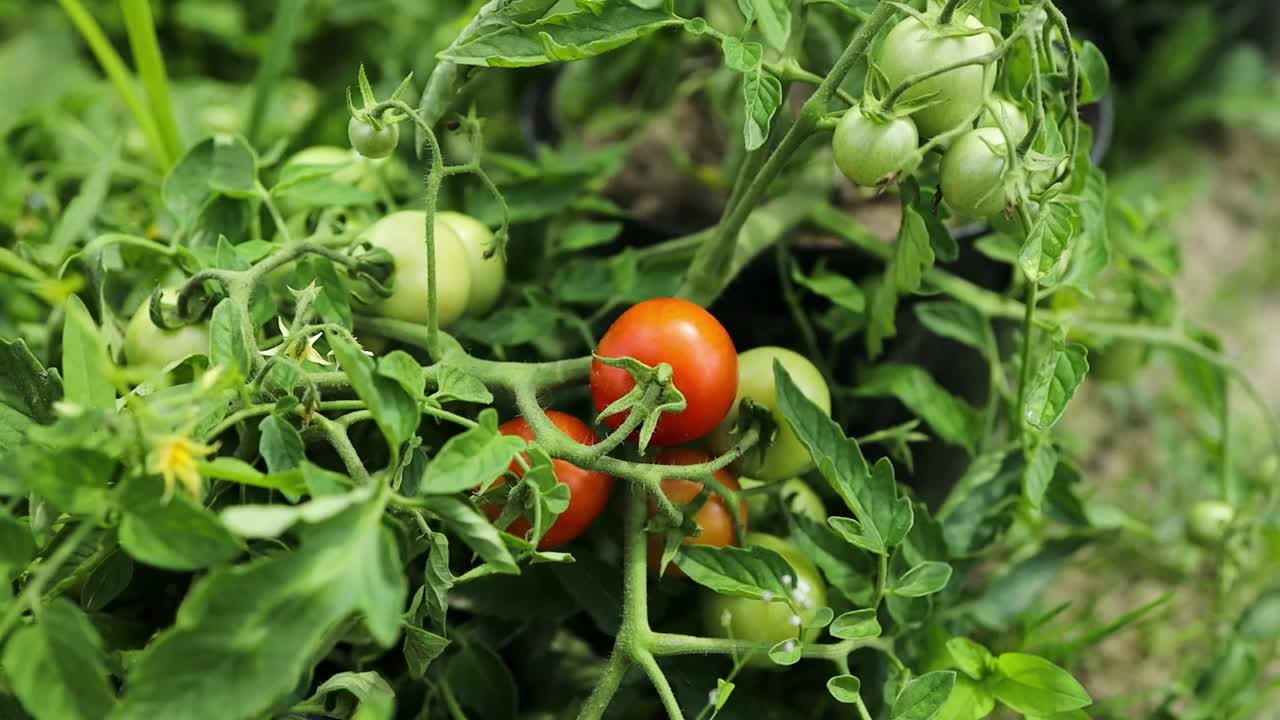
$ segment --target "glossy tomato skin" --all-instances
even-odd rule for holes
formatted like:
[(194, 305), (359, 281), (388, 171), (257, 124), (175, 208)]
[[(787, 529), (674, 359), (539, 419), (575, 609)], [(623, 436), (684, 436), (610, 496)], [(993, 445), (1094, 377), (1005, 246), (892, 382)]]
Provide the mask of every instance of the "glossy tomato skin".
[(1203, 500), (1196, 503), (1186, 512), (1186, 524), (1188, 535), (1195, 543), (1205, 547), (1213, 547), (1222, 541), (1235, 518), (1235, 509), (1232, 505), (1216, 500)]
[[(569, 487), (571, 495), (569, 507), (559, 515), (540, 541), (539, 548), (544, 550), (562, 547), (578, 537), (589, 528), (605, 509), (612, 489), (612, 478), (605, 473), (586, 470), (564, 460), (556, 459), (552, 461), (556, 479)], [(576, 442), (586, 445), (596, 444), (598, 438), (588, 425), (572, 415), (556, 411), (547, 411), (547, 415), (558, 428)], [(517, 436), (529, 441), (535, 440), (535, 434), (527, 421), (522, 416), (503, 423), (499, 428), (502, 435)], [(510, 533), (523, 537), (530, 529), (530, 524), (523, 518), (518, 518), (507, 528)], [(486, 511), (492, 519), (500, 515), (500, 507), (488, 506)], [(523, 473), (518, 463), (513, 461), (509, 470), (519, 478)]]
[[(663, 414), (651, 439), (652, 445), (663, 446), (684, 443), (701, 437), (716, 427), (732, 407), (738, 383), (738, 357), (729, 334), (716, 318), (697, 304), (674, 298), (660, 298), (642, 302), (625, 311), (605, 333), (596, 350), (598, 356), (609, 358), (632, 357), (650, 366), (665, 362), (672, 367), (675, 386), (682, 392), (688, 407), (678, 414)], [(597, 411), (601, 411), (626, 394), (636, 385), (633, 377), (623, 369), (611, 367), (596, 359), (591, 370), (592, 397)], [(628, 413), (624, 412), (606, 418), (606, 422), (616, 428), (624, 422)]]
[[(422, 211), (400, 211), (389, 215), (371, 225), (363, 235), (372, 245), (386, 250), (393, 258), (395, 265), (390, 296), (379, 301), (375, 308), (379, 315), (389, 318), (422, 324), (428, 321), (429, 295), (428, 256), (425, 238), (426, 214)], [(460, 318), (466, 310), (471, 288), (470, 262), (461, 241), (449, 226), (437, 219), (435, 223), (436, 265), (439, 286), (437, 292), (437, 317), (441, 326), (446, 326)]]
[(1028, 117), (1017, 104), (1005, 97), (1000, 97), (993, 100), (994, 110), (990, 106), (979, 118), (979, 127), (993, 127), (998, 128), (997, 117), (1002, 118), (1009, 131), (1009, 136), (1016, 144), (1023, 140), (1030, 128)]
[[(128, 364), (156, 367), (164, 367), (193, 355), (210, 353), (210, 331), (207, 323), (198, 323), (171, 330), (162, 329), (153, 323), (150, 316), (150, 297), (142, 304), (129, 322), (125, 334), (125, 356)], [(177, 291), (167, 290), (161, 294), (166, 303), (176, 301)]]
[(773, 346), (750, 349), (740, 354), (738, 360), (739, 377), (736, 398), (731, 412), (711, 435), (709, 441), (714, 451), (723, 453), (732, 447), (737, 440), (732, 431), (738, 417), (740, 401), (747, 398), (770, 410), (777, 425), (777, 433), (761, 464), (757, 465), (740, 462), (738, 468), (741, 473), (762, 481), (771, 482), (793, 477), (806, 471), (812, 466), (812, 457), (779, 409), (773, 366), (775, 360), (781, 364), (801, 392), (824, 411), (830, 414), (831, 400), (829, 388), (819, 369), (805, 357), (789, 349)]
[(855, 184), (866, 187), (874, 187), (893, 183), (918, 149), (919, 137), (915, 123), (909, 118), (895, 118), (883, 121), (865, 115), (859, 107), (852, 107), (841, 117), (833, 136), (833, 158), (840, 171)]
[(784, 482), (779, 494), (781, 500), (788, 511), (793, 514), (804, 517), (818, 523), (826, 523), (828, 516), (824, 503), (819, 495), (807, 484), (798, 477)]
[[(924, 22), (912, 15), (899, 22), (886, 36), (876, 57), (877, 65), (893, 87), (897, 86), (912, 76), (936, 70), (993, 51), (996, 43), (990, 34), (984, 33), (962, 36), (947, 36), (955, 28), (941, 28), (936, 25), (937, 12), (928, 12)], [(914, 85), (902, 95), (903, 100), (912, 100), (931, 96), (938, 101), (912, 114), (922, 137), (933, 137), (958, 126), (977, 113), (994, 84), (996, 74), (994, 64), (985, 75), (983, 66), (973, 65), (955, 69)], [(952, 22), (970, 30), (979, 30), (984, 27), (981, 21), (971, 15), (961, 20), (957, 14)]]
[[(820, 632), (819, 628), (803, 629), (827, 602), (826, 587), (818, 570), (797, 546), (782, 538), (761, 533), (752, 533), (747, 536), (746, 546), (761, 546), (777, 552), (787, 561), (795, 572), (792, 596), (802, 609), (795, 613), (787, 603), (732, 597), (711, 593), (706, 594), (702, 609), (704, 630), (714, 636), (774, 644), (791, 639), (800, 639), (806, 642), (814, 640)], [(749, 665), (760, 668), (780, 668), (763, 652), (756, 652), (749, 661)]]
[(381, 131), (371, 124), (358, 118), (352, 117), (348, 126), (348, 137), (353, 148), (360, 154), (366, 158), (373, 159), (380, 159), (390, 156), (395, 150), (399, 141), (400, 131), (398, 125), (384, 122)]
[(494, 234), (487, 226), (471, 216), (451, 211), (440, 211), (435, 217), (453, 231), (461, 241), (468, 257), (471, 276), (471, 288), (468, 299), (466, 314), (470, 316), (481, 316), (489, 312), (497, 302), (505, 285), (506, 271), (505, 260), (496, 253), (487, 259), (484, 255), (494, 243)]
[[(738, 539), (734, 528), (733, 513), (721, 497), (712, 491), (707, 500), (693, 518), (701, 530), (701, 535), (686, 537), (685, 543), (722, 547), (736, 544)], [(691, 503), (703, 490), (703, 483), (681, 478), (670, 478), (662, 481), (661, 486), (663, 492), (674, 504), (681, 505)], [(668, 448), (658, 455), (656, 462), (663, 465), (694, 465), (710, 462), (713, 458), (705, 452), (687, 448)], [(648, 547), (649, 566), (656, 571), (660, 563), (662, 551), (662, 539), (658, 536), (650, 536)], [(735, 476), (725, 468), (713, 473), (713, 478), (729, 489), (737, 491), (741, 488)], [(685, 574), (673, 563), (666, 568), (665, 575), (681, 577)], [(745, 532), (748, 512), (747, 505), (744, 499), (739, 505)], [(650, 501), (650, 514), (657, 512), (656, 502)]]
[(982, 127), (964, 134), (944, 153), (940, 169), (942, 192), (947, 205), (962, 216), (974, 218), (990, 217), (1002, 212), (1006, 205), (1006, 196), (1003, 186), (1007, 165), (1008, 146), (1003, 134), (998, 128)]

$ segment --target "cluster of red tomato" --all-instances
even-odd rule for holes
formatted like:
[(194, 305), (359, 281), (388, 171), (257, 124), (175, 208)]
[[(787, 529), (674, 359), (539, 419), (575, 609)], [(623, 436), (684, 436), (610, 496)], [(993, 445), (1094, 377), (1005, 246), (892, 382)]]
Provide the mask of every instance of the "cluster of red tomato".
[[(673, 383), (688, 402), (685, 410), (660, 416), (651, 443), (660, 447), (655, 463), (677, 466), (705, 464), (713, 459), (708, 451), (725, 452), (736, 442), (732, 432), (741, 399), (748, 398), (773, 412), (778, 430), (762, 460), (735, 463), (736, 470), (749, 474), (754, 482), (780, 482), (805, 472), (813, 464), (809, 454), (778, 410), (773, 366), (776, 359), (808, 398), (829, 413), (830, 392), (820, 371), (805, 357), (780, 347), (764, 347), (738, 353), (727, 331), (707, 310), (690, 302), (667, 297), (642, 302), (623, 313), (605, 334), (595, 352), (601, 358), (631, 357), (653, 367), (666, 362), (672, 369)], [(792, 544), (780, 538), (755, 532), (739, 539), (731, 509), (720, 495), (712, 493), (694, 516), (700, 532), (684, 542), (716, 546), (739, 544), (762, 545), (782, 554), (795, 571), (792, 597), (803, 610), (799, 616), (786, 604), (710, 595), (703, 608), (709, 632), (774, 643), (797, 637), (810, 615), (825, 604), (825, 587), (815, 566)], [(571, 489), (571, 503), (541, 539), (540, 549), (563, 547), (586, 531), (605, 510), (613, 480), (602, 472), (583, 469), (563, 460), (553, 461), (557, 479)], [(597, 360), (591, 370), (591, 390), (596, 411), (602, 411), (636, 387), (632, 374)], [(793, 480), (781, 489), (788, 505), (825, 522), (821, 500), (800, 481)], [(585, 422), (564, 412), (548, 411), (548, 418), (573, 440), (590, 446), (599, 439)], [(692, 503), (703, 491), (703, 482), (675, 477), (662, 482), (662, 491), (676, 505)], [(500, 426), (503, 433), (533, 440), (535, 435), (525, 418), (515, 418)], [(733, 471), (721, 469), (712, 476), (724, 487), (736, 492), (743, 488)], [(650, 565), (657, 571), (662, 540), (654, 534), (649, 541)], [(613, 428), (623, 425), (629, 410), (604, 418)], [(529, 524), (521, 518), (508, 528), (516, 534), (528, 533)], [(738, 510), (746, 531), (748, 505), (743, 499)], [(668, 575), (683, 575), (673, 564), (664, 571)], [(700, 440), (707, 449), (684, 446)], [(519, 478), (520, 469), (514, 462), (510, 471)], [(488, 510), (495, 517), (499, 508)]]

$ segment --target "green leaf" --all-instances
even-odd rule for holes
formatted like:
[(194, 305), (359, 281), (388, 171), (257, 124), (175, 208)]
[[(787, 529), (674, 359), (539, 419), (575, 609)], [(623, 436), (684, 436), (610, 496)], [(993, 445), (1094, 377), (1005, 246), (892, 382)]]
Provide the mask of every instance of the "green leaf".
[(894, 397), (928, 424), (941, 439), (973, 452), (978, 440), (976, 435), (981, 427), (979, 410), (945, 390), (923, 369), (918, 366), (885, 363), (872, 367), (855, 390), (858, 397)]
[(31, 352), (24, 340), (9, 341), (0, 338), (0, 402), (41, 424), (54, 420), (53, 404), (63, 397), (63, 383), (56, 370), (45, 369)]
[(746, 17), (754, 17), (759, 28), (767, 43), (773, 48), (780, 51), (785, 49), (790, 35), (792, 21), (790, 0), (738, 0)]
[(358, 396), (365, 402), (376, 423), (386, 439), (393, 453), (397, 453), (399, 447), (416, 433), (420, 418), (418, 403), (398, 382), (376, 372), (374, 360), (365, 355), (360, 348), (343, 334), (329, 332), (326, 336), (340, 367), (345, 371)]
[(859, 702), (861, 685), (859, 677), (845, 674), (833, 677), (828, 680), (826, 684), (828, 691), (835, 700), (841, 703), (851, 704)]
[(116, 462), (97, 452), (79, 449), (62, 449), (55, 452), (33, 445), (26, 445), (14, 457), (29, 488), (47, 499), (63, 511), (75, 514), (95, 514), (106, 507), (110, 491), (109, 482), (116, 472)]
[(1039, 437), (1031, 451), (1024, 478), (1024, 492), (1031, 506), (1037, 510), (1041, 507), (1045, 494), (1054, 478), (1058, 462), (1058, 453), (1046, 437)]
[[(394, 707), (394, 691), (379, 673), (371, 672), (343, 672), (335, 674), (318, 687), (312, 697), (293, 707), (296, 712), (314, 712), (332, 716), (357, 718), (366, 716), (356, 714), (368, 706), (379, 708), (378, 716), (390, 720), (390, 712)], [(334, 702), (335, 694), (339, 699)]]
[(995, 339), (990, 323), (980, 312), (968, 305), (953, 301), (933, 301), (916, 304), (913, 309), (920, 322), (936, 335), (953, 340), (982, 352), (990, 363), (995, 347)]
[(849, 547), (839, 534), (832, 530), (824, 523), (820, 523), (805, 517), (792, 514), (788, 517), (792, 527), (791, 540), (799, 546), (805, 555), (819, 567), (831, 586), (856, 605), (867, 605), (872, 602), (875, 590), (872, 580), (872, 565), (868, 556)]
[(134, 568), (134, 562), (126, 553), (117, 549), (110, 552), (94, 567), (85, 581), (80, 593), (81, 605), (89, 612), (99, 611), (122, 593), (132, 579)]
[(799, 662), (802, 657), (803, 647), (800, 641), (793, 639), (788, 639), (777, 642), (769, 649), (767, 654), (770, 660), (775, 664), (781, 666), (790, 666)]
[(308, 469), (308, 463), (302, 463), (304, 472), (291, 471), (268, 475), (262, 473), (244, 461), (228, 456), (220, 456), (208, 461), (200, 461), (197, 466), (200, 475), (207, 479), (220, 479), (251, 486), (277, 490), (289, 495), (298, 496), (309, 490), (303, 473)]
[(462, 370), (445, 364), (438, 373), (436, 383), (436, 390), (432, 397), (436, 401), (443, 403), (454, 401), (475, 403), (488, 405), (493, 402), (493, 395), (481, 381)]
[(860, 288), (846, 276), (817, 267), (810, 276), (803, 275), (798, 266), (792, 265), (791, 276), (793, 281), (811, 292), (827, 299), (837, 306), (860, 315), (866, 308), (865, 296)]
[(570, 223), (566, 226), (559, 239), (559, 249), (568, 252), (577, 252), (610, 243), (620, 235), (624, 225), (620, 222), (604, 222), (576, 221)]
[(531, 520), (531, 542), (539, 542), (555, 521), (559, 514), (567, 510), (570, 503), (570, 489), (568, 485), (559, 481), (551, 457), (539, 447), (531, 447), (528, 452), (529, 468), (522, 477), (522, 483), (531, 490), (527, 498), (525, 515)]
[(982, 626), (994, 630), (1006, 630), (1018, 622), (1022, 615), (1027, 612), (1060, 575), (1066, 563), (1083, 544), (1083, 540), (1074, 538), (1047, 542), (1036, 554), (1017, 563), (989, 584), (986, 591), (971, 603), (970, 613), (975, 621)]
[(450, 643), (448, 639), (412, 625), (406, 625), (403, 652), (412, 677), (419, 679), (424, 678), (429, 667), (447, 648)]
[(592, 9), (553, 14), (528, 24), (503, 27), (464, 43), (453, 45), (439, 54), (438, 59), (458, 64), (497, 67), (524, 67), (587, 58), (614, 50), (662, 28), (682, 24), (682, 20), (661, 9), (641, 9), (629, 3), (615, 2)]
[(959, 676), (951, 695), (934, 720), (980, 720), (987, 717), (995, 709), (995, 699), (983, 685), (965, 676)]
[(182, 492), (175, 492), (166, 500), (162, 482), (156, 477), (135, 476), (125, 481), (120, 504), (123, 514), (119, 529), (119, 544), (136, 560), (158, 567), (173, 570), (195, 570), (231, 561), (243, 551), (243, 546), (211, 512)]
[(229, 297), (219, 302), (213, 312), (210, 323), (210, 363), (215, 366), (224, 366), (235, 369), (241, 377), (248, 377), (250, 370), (253, 366), (252, 354), (243, 330), (245, 320), (239, 306)]
[(5, 647), (3, 666), (9, 686), (35, 720), (103, 720), (111, 714), (116, 702), (104, 659), (101, 639), (82, 611), (65, 599), (57, 598), (37, 616), (36, 622), (15, 632)]
[(745, 75), (743, 84), (746, 109), (746, 121), (744, 125), (744, 142), (748, 151), (756, 150), (764, 145), (770, 135), (772, 119), (782, 102), (782, 89), (781, 82), (771, 74), (761, 69), (758, 73)]
[(895, 256), (892, 265), (895, 283), (897, 290), (906, 293), (915, 293), (920, 289), (924, 276), (934, 266), (935, 258), (928, 228), (923, 217), (912, 205), (903, 205), (902, 220), (896, 244)]
[(1110, 70), (1104, 55), (1098, 47), (1089, 41), (1084, 41), (1079, 49), (1078, 58), (1082, 83), (1081, 103), (1086, 104), (1099, 101), (1110, 92)]
[(476, 639), (467, 637), (464, 641), (461, 652), (449, 658), (444, 677), (462, 705), (477, 710), (477, 717), (498, 720), (515, 720), (517, 697), (516, 684), (507, 665), (493, 649)]
[(271, 473), (282, 473), (297, 467), (305, 458), (305, 447), (300, 433), (291, 423), (276, 415), (267, 415), (259, 425), (260, 436), (259, 450)]
[(526, 448), (525, 441), (520, 437), (504, 435), (498, 431), (497, 412), (491, 408), (487, 408), (479, 414), (477, 425), (449, 439), (426, 468), (419, 484), (419, 493), (430, 495), (447, 495), (479, 486), (503, 475), (519, 453)]
[(460, 539), (496, 571), (501, 573), (518, 574), (520, 570), (498, 531), (480, 511), (469, 501), (458, 496), (429, 496), (425, 498), (427, 510), (442, 520), (449, 531)]
[(111, 379), (112, 365), (103, 337), (84, 304), (77, 296), (73, 295), (68, 298), (64, 308), (65, 318), (62, 337), (63, 347), (62, 354), (65, 400), (87, 408), (99, 409), (110, 412), (115, 411), (116, 393)]
[(400, 631), (406, 588), (396, 541), (382, 525), (384, 502), (377, 497), (316, 525), (304, 527), (298, 549), (270, 555), (241, 566), (219, 569), (197, 581), (178, 611), (174, 626), (160, 634), (134, 662), (117, 720), (215, 720), (266, 715), (293, 690), (299, 680), (335, 643), (334, 629), (353, 615), (361, 618), (371, 640), (385, 649), (395, 642)]
[(425, 603), (425, 616), (431, 621), (432, 626), (443, 632), (446, 628), (446, 616), (448, 608), (448, 593), (457, 581), (449, 566), (449, 538), (444, 533), (432, 532), (428, 536), (429, 548), (424, 574), (423, 594)]
[(870, 292), (869, 314), (866, 335), (866, 343), (869, 355), (873, 358), (878, 357), (883, 350), (884, 340), (896, 336), (896, 314), (898, 299), (896, 286), (887, 275), (873, 281), (873, 288)]
[(1024, 417), (1031, 426), (1041, 430), (1048, 430), (1058, 421), (1083, 380), (1089, 368), (1086, 348), (1079, 344), (1064, 345), (1060, 341), (1046, 356), (1027, 395)]
[(1075, 236), (1075, 222), (1079, 212), (1076, 208), (1061, 201), (1050, 201), (1042, 207), (1018, 256), (1019, 266), (1031, 282), (1043, 283), (1057, 273), (1070, 258), (1072, 241)]
[(423, 367), (407, 353), (401, 350), (395, 350), (377, 359), (377, 375), (396, 381), (408, 395), (416, 400), (424, 397), (426, 384), (426, 379)]
[(765, 547), (755, 546), (745, 548), (684, 544), (676, 555), (676, 565), (696, 582), (721, 594), (772, 602), (779, 601), (791, 604), (790, 587), (785, 578), (796, 578), (796, 572), (781, 555)]
[(830, 628), (831, 635), (841, 639), (860, 639), (878, 637), (882, 631), (875, 609), (868, 608), (847, 612), (835, 618)]
[(954, 687), (956, 675), (951, 671), (929, 672), (911, 680), (901, 691), (894, 702), (890, 716), (891, 720), (933, 720), (947, 701)]
[(996, 699), (1023, 714), (1046, 715), (1074, 710), (1090, 705), (1092, 700), (1087, 691), (1070, 673), (1042, 657), (1020, 653), (1004, 653), (996, 659), (996, 673), (989, 686)]
[(206, 139), (190, 148), (165, 179), (162, 191), (164, 205), (183, 227), (190, 227), (221, 196), (243, 199), (253, 197), (256, 191), (256, 157), (243, 139), (229, 135)]
[(1079, 204), (1081, 231), (1063, 282), (1083, 288), (1087, 287), (1109, 264), (1111, 254), (1108, 216), (1108, 192), (1106, 174), (1098, 168), (1090, 168), (1085, 181)]
[(952, 569), (950, 565), (944, 562), (928, 561), (913, 567), (897, 581), (892, 591), (896, 595), (903, 597), (921, 597), (936, 593), (944, 589), (952, 576)]
[(838, 424), (799, 390), (781, 365), (775, 361), (774, 370), (779, 408), (813, 458), (819, 470), (857, 518), (857, 523), (846, 518), (837, 518), (841, 523), (832, 522), (832, 526), (849, 542), (877, 554), (886, 554), (896, 539), (900, 540), (910, 528), (910, 500), (898, 497), (891, 464), (884, 458), (877, 464), (875, 475), (869, 469), (856, 440), (846, 437)]
[(985, 678), (994, 666), (995, 658), (987, 648), (971, 640), (961, 637), (949, 639), (946, 645), (947, 650), (959, 669), (974, 680), (981, 680)]

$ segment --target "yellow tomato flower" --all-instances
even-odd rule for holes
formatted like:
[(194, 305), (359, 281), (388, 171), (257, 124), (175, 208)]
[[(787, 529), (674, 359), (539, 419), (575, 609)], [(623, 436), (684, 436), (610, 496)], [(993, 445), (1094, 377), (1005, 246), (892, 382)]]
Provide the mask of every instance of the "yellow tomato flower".
[(165, 438), (155, 448), (152, 454), (152, 460), (149, 470), (163, 478), (165, 487), (165, 498), (170, 498), (178, 482), (197, 500), (203, 496), (203, 483), (198, 468), (199, 460), (216, 451), (217, 446), (198, 443), (183, 434), (175, 434)]

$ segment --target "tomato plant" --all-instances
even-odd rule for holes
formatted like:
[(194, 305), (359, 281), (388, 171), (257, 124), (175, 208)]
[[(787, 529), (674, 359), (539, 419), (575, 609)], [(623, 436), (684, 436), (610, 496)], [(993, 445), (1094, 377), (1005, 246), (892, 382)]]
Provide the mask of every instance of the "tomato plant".
[[(1254, 248), (1275, 163), (1235, 122), (1265, 126), (1274, 91), (1260, 50), (1209, 56), (1235, 11), (1204, 3), (1172, 13), (1189, 29), (1150, 53), (1152, 69), (1112, 88), (1107, 61), (1054, 2), (685, 0), (393, 0), (57, 2), (1, 10), (0, 157), (0, 718), (20, 720), (352, 720), (691, 720), (977, 718), (1246, 720), (1274, 707), (1280, 440), (1273, 395), (1228, 349), (1253, 347), (1208, 318), (1258, 323), (1265, 301), (1217, 312), (1225, 297), (1273, 286), (1274, 264)], [(1234, 124), (1211, 150), (1121, 145), (1099, 166), (1110, 120), (1149, 124), (1156, 97), (1165, 134), (1209, 120)], [(1178, 239), (1188, 206), (1209, 208), (1231, 195), (1232, 262)], [(1240, 142), (1251, 162), (1218, 162)]]
[[(693, 303), (675, 298), (661, 298), (643, 302), (628, 309), (607, 329), (594, 353), (601, 358), (631, 357), (649, 365), (668, 364), (672, 370), (672, 383), (684, 397), (687, 408), (660, 418), (652, 442), (658, 445), (679, 444), (702, 437), (716, 427), (731, 409), (738, 383), (738, 357), (732, 341), (724, 327), (707, 311)], [(591, 369), (592, 396), (597, 410), (604, 411), (636, 387), (635, 378), (625, 371), (596, 360)], [(615, 413), (604, 418), (611, 426), (620, 427), (626, 419), (627, 414)]]
[[(543, 549), (554, 549), (573, 541), (591, 526), (604, 510), (611, 492), (611, 478), (603, 472), (585, 470), (563, 460), (555, 459), (552, 463), (557, 481), (567, 486), (570, 491), (570, 500), (567, 509), (560, 513), (541, 539), (538, 546)], [(577, 418), (562, 412), (548, 411), (547, 416), (559, 430), (575, 442), (590, 446), (598, 440), (591, 428)], [(536, 441), (536, 436), (528, 421), (522, 418), (515, 418), (502, 424), (498, 429), (503, 435), (519, 437), (529, 441)], [(506, 529), (521, 538), (529, 532), (530, 524), (521, 517)], [(519, 461), (513, 461), (508, 471), (518, 478), (523, 476), (524, 470)], [(486, 511), (491, 518), (496, 519), (500, 509), (491, 505)], [(497, 484), (505, 484), (501, 478)]]

